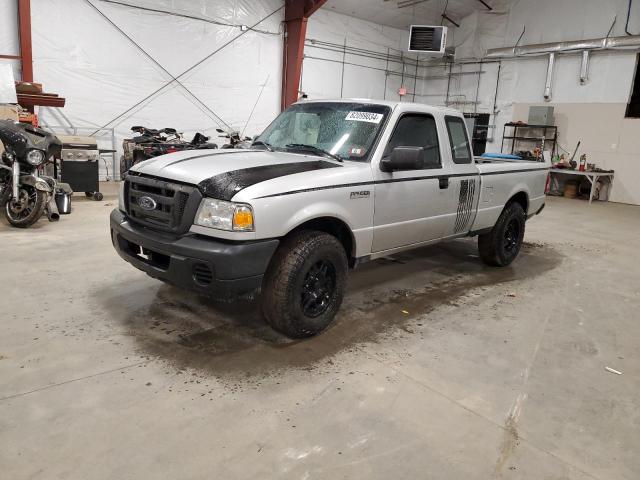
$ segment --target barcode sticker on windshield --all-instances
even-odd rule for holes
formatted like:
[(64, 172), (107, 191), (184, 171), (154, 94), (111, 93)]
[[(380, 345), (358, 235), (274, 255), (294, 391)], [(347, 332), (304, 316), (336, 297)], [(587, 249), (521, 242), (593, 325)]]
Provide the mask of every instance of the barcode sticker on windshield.
[(383, 119), (383, 114), (367, 112), (357, 111), (350, 111), (346, 117), (345, 120), (359, 121), (364, 122), (368, 122), (378, 124)]

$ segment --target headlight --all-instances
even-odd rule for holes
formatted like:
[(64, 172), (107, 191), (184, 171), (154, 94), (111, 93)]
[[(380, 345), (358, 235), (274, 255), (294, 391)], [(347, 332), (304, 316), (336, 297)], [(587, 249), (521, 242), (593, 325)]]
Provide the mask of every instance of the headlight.
[(35, 166), (40, 164), (44, 161), (45, 157), (44, 153), (40, 150), (32, 149), (27, 154), (26, 158), (28, 163)]
[(223, 201), (209, 198), (202, 199), (202, 201), (196, 215), (195, 224), (206, 227), (230, 231), (254, 231), (254, 226), (253, 211), (249, 205)]
[(126, 212), (124, 193), (125, 182), (126, 181), (122, 180), (119, 185), (118, 202), (118, 207), (122, 212)]

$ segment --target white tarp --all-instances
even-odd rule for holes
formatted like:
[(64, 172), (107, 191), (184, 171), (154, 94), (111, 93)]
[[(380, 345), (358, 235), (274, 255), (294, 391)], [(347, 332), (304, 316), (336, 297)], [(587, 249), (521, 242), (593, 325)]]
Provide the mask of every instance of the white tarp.
[(8, 64), (0, 64), (0, 104), (17, 104), (17, 95), (16, 93), (14, 76), (12, 67)]
[[(198, 130), (220, 143), (215, 128), (227, 125), (248, 135), (260, 133), (279, 111), (281, 86), (283, 1), (277, 0), (177, 0), (165, 1), (121, 0), (139, 8), (98, 0), (89, 0), (170, 73), (165, 72), (84, 0), (32, 0), (32, 24), (34, 77), (47, 91), (57, 93), (68, 100), (64, 109), (39, 108), (43, 123), (51, 125), (68, 125), (61, 113), (75, 126), (115, 128), (118, 150), (122, 139), (131, 136), (130, 126), (142, 125), (154, 128), (173, 127), (191, 137)], [(201, 103), (175, 82), (163, 88), (171, 79), (170, 75), (177, 76), (217, 50), (220, 51), (178, 79)], [(123, 113), (158, 89), (157, 93), (128, 112)], [(262, 95), (250, 120), (249, 115), (261, 91)], [(275, 12), (251, 31), (242, 26), (252, 26)], [(152, 11), (144, 9), (166, 10), (183, 16)], [(91, 133), (83, 129), (82, 134)]]

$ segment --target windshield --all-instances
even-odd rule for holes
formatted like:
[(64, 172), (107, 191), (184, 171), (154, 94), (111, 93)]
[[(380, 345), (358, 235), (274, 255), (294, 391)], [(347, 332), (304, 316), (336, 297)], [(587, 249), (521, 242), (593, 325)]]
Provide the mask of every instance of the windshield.
[(279, 115), (276, 119), (255, 141), (274, 149), (287, 151), (324, 152), (341, 159), (357, 161), (367, 161), (380, 131), (391, 109), (387, 106), (356, 103), (318, 102), (295, 104)]

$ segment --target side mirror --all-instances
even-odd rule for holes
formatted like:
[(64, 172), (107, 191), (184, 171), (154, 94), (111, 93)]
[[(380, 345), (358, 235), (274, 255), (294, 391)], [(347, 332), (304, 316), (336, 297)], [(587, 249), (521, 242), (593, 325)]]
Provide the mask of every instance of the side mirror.
[(393, 149), (390, 155), (382, 159), (380, 165), (380, 169), (385, 172), (391, 172), (399, 170), (417, 170), (423, 168), (424, 152), (424, 147), (406, 146), (398, 146)]

